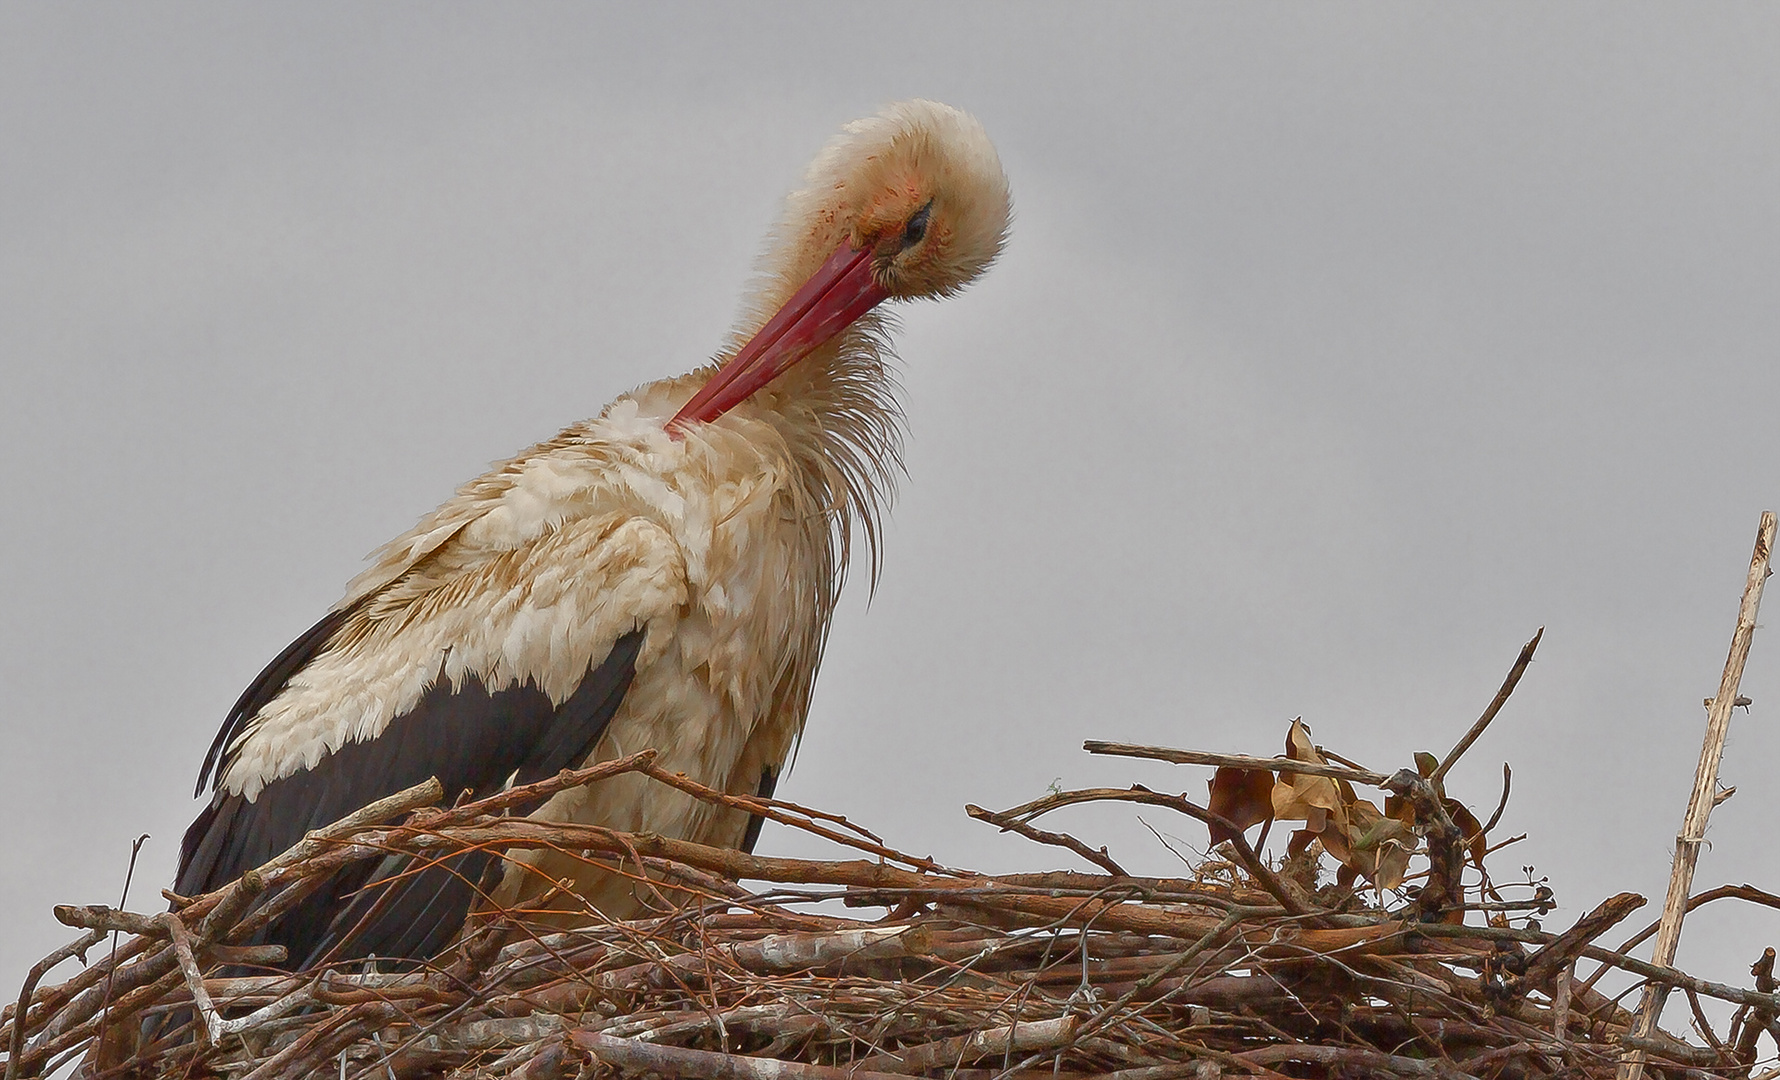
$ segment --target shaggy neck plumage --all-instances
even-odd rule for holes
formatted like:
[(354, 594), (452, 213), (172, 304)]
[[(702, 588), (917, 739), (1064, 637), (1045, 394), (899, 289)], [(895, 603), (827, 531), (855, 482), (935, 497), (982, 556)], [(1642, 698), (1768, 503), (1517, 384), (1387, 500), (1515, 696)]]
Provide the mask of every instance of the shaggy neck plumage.
[(830, 523), (831, 594), (837, 594), (844, 578), (855, 525), (866, 542), (871, 584), (875, 589), (880, 567), (881, 521), (894, 497), (897, 480), (903, 469), (904, 419), (889, 337), (894, 321), (890, 315), (873, 311), (755, 395), (760, 410), (779, 431), (790, 450), (809, 503), (828, 515)]

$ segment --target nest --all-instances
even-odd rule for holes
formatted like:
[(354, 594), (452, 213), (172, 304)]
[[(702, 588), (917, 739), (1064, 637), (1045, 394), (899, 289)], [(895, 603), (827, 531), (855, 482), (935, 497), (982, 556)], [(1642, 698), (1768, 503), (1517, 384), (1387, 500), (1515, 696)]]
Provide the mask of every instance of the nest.
[[(1531, 642), (1491, 708), (1444, 762), (1423, 755), (1395, 774), (1377, 774), (1316, 745), (1295, 721), (1282, 759), (1091, 743), (1092, 751), (1216, 766), (1206, 802), (1142, 788), (1063, 791), (1001, 813), (970, 807), (973, 816), (1088, 860), (1102, 871), (983, 875), (899, 852), (844, 819), (785, 802), (724, 795), (657, 768), (649, 751), (476, 802), (442, 809), (436, 782), (387, 799), (321, 831), (229, 887), (146, 915), (105, 907), (58, 907), (57, 917), (86, 933), (36, 966), (0, 1028), (6, 1080), (43, 1075), (76, 1062), (88, 1076), (225, 1076), (235, 1080), (493, 1075), (541, 1078), (640, 1072), (718, 1080), (871, 1080), (878, 1077), (1019, 1078), (1610, 1076), (1633, 1053), (1656, 1075), (1748, 1076), (1780, 1011), (1769, 949), (1750, 989), (1712, 984), (1628, 954), (1650, 931), (1609, 950), (1595, 941), (1644, 902), (1630, 893), (1608, 899), (1560, 934), (1537, 925), (1554, 900), (1542, 881), (1491, 878), (1491, 827), (1443, 790), (1444, 773), (1500, 708), (1531, 655)], [(283, 958), (255, 937), (271, 918), (348, 861), (404, 853), (425, 862), (467, 851), (554, 848), (632, 876), (655, 901), (656, 917), (547, 932), (515, 911), (479, 911), (456, 946), (430, 964), (398, 972), (362, 962), (296, 974), (237, 974)], [(809, 831), (855, 851), (830, 861), (758, 856), (655, 836), (517, 818), (510, 807), (622, 772), (640, 772), (699, 797)], [(1060, 807), (1113, 800), (1165, 807), (1209, 825), (1215, 845), (1186, 878), (1134, 877), (1101, 849), (1032, 823)], [(1682, 993), (1696, 1024), (1688, 1041), (1649, 1026), (1595, 985), (1607, 971)], [(1727, 1034), (1716, 1034), (1699, 999), (1727, 1000), (1738, 1010)], [(1267, 832), (1282, 821), (1295, 827), (1279, 860), (1263, 858)], [(57, 986), (40, 985), (49, 971), (77, 956), (86, 967)], [(1745, 886), (1723, 894), (1780, 905), (1780, 899)]]

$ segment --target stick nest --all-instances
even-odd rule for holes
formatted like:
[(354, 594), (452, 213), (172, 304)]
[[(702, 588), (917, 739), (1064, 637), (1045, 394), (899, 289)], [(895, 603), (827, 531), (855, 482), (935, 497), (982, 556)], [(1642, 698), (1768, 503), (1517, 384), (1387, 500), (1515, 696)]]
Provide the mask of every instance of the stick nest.
[[(396, 795), (326, 829), (229, 887), (146, 915), (104, 907), (58, 907), (58, 918), (86, 933), (36, 966), (0, 1028), (6, 1080), (47, 1074), (72, 1063), (90, 1076), (217, 1076), (253, 1080), (493, 1075), (541, 1078), (644, 1073), (723, 1080), (870, 1080), (874, 1077), (1032, 1078), (1610, 1076), (1628, 1050), (1644, 1050), (1654, 1075), (1748, 1076), (1777, 1013), (1770, 949), (1748, 988), (1717, 985), (1638, 960), (1594, 941), (1644, 902), (1621, 893), (1556, 935), (1537, 926), (1554, 901), (1540, 880), (1492, 881), (1489, 828), (1443, 791), (1444, 764), (1426, 756), (1393, 775), (1372, 773), (1323, 750), (1294, 722), (1283, 759), (1100, 744), (1090, 750), (1218, 766), (1206, 803), (1141, 788), (1061, 792), (1001, 813), (970, 807), (972, 816), (1090, 860), (1102, 871), (983, 875), (895, 851), (844, 819), (783, 802), (724, 795), (657, 769), (649, 751), (475, 803), (442, 809), (436, 783)], [(254, 943), (267, 920), (348, 861), (400, 853), (431, 861), (465, 851), (547, 848), (573, 853), (633, 877), (654, 903), (655, 917), (546, 932), (520, 912), (479, 911), (456, 946), (430, 964), (401, 970), (360, 961), (292, 975), (276, 972), (280, 948)], [(510, 807), (579, 784), (634, 770), (700, 797), (819, 834), (855, 852), (834, 861), (763, 857), (646, 835), (517, 818)], [(1216, 846), (1184, 878), (1132, 877), (1104, 851), (1030, 823), (1060, 806), (1107, 799), (1163, 806), (1208, 824)], [(1576, 974), (1579, 962), (1678, 990), (1693, 1012), (1694, 1037), (1631, 1038), (1632, 1014)], [(1709, 996), (1738, 1007), (1730, 1032), (1715, 1034), (1698, 1004)], [(1294, 825), (1281, 858), (1264, 859), (1266, 833), (1279, 821)], [(78, 956), (85, 968), (59, 985), (40, 985), (50, 970)], [(1777, 899), (1746, 886), (1721, 893), (1772, 904)], [(1355, 793), (1370, 786), (1389, 793), (1379, 804)]]

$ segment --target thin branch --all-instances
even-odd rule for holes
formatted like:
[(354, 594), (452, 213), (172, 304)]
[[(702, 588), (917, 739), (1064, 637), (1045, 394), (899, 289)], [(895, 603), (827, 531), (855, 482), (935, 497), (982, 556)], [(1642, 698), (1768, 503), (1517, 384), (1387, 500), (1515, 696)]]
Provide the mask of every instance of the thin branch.
[(168, 913), (159, 917), (170, 938), (178, 965), (185, 978), (195, 1006), (203, 1023), (203, 1029), (211, 1046), (218, 1046), (221, 1039), (221, 1020), (205, 987), (202, 971), (197, 964), (192, 936), (175, 913)]
[[(724, 793), (699, 783), (680, 773), (672, 773), (650, 766), (639, 770), (657, 781), (713, 804), (734, 807), (776, 822), (799, 828), (834, 842), (926, 871), (944, 873), (949, 871), (933, 860), (905, 854), (890, 848), (867, 832), (864, 839), (848, 836), (781, 810), (775, 801)], [(864, 832), (841, 817), (838, 823), (855, 832)]]
[(1208, 825), (1216, 825), (1229, 832), (1228, 842), (1249, 874), (1292, 915), (1311, 915), (1310, 909), (1287, 889), (1278, 877), (1256, 853), (1233, 822), (1180, 796), (1172, 796), (1139, 787), (1128, 789), (1086, 789), (1053, 794), (1001, 813), (1007, 817), (1028, 820), (1064, 806), (1096, 801), (1126, 801), (1166, 807), (1188, 815)]
[(624, 1070), (653, 1072), (666, 1076), (688, 1077), (694, 1080), (908, 1080), (899, 1074), (847, 1069), (660, 1045), (610, 1036), (586, 1030), (568, 1032), (567, 1039), (577, 1048), (585, 1051), (607, 1064)]
[(903, 1074), (919, 1074), (931, 1069), (951, 1068), (965, 1062), (1016, 1051), (1026, 1052), (1057, 1049), (1074, 1041), (1080, 1021), (1074, 1016), (1063, 1016), (1054, 1019), (1016, 1024), (939, 1040), (888, 1053), (875, 1054), (852, 1062), (847, 1071), (855, 1076), (873, 1070), (882, 1070)]
[(1497, 806), (1488, 820), (1482, 827), (1480, 831), (1483, 835), (1487, 835), (1499, 822), (1509, 800), (1512, 781), (1512, 771), (1510, 765), (1504, 761), (1503, 768), (1503, 782), (1501, 795)]
[[(135, 867), (142, 846), (151, 836), (145, 833), (138, 836), (133, 840), (124, 883), (120, 894), (119, 909), (126, 905)], [(112, 977), (108, 974), (102, 1014), (101, 1027), (109, 1016), (112, 990)], [(115, 974), (118, 943), (115, 929), (111, 938), (111, 973)]]
[(1285, 1043), (1235, 1054), (1236, 1058), (1245, 1064), (1270, 1065), (1294, 1062), (1329, 1066), (1358, 1074), (1383, 1074), (1408, 1077), (1434, 1077), (1443, 1080), (1467, 1080), (1471, 1075), (1441, 1062), (1389, 1054), (1364, 1048)]
[(1542, 989), (1572, 965), (1575, 957), (1582, 949), (1647, 903), (1646, 898), (1634, 893), (1622, 892), (1600, 904), (1534, 955), (1523, 977), (1525, 985)]
[(1696, 1029), (1708, 1043), (1714, 1051), (1721, 1055), (1725, 1053), (1725, 1046), (1718, 1038), (1709, 1020), (1705, 1015), (1696, 993), (1690, 989), (1685, 989), (1684, 994), (1688, 1001)]
[[(1760, 992), (1699, 979), (1672, 967), (1655, 964), (1595, 946), (1585, 946), (1578, 952), (1583, 956), (1594, 959), (1668, 987), (1691, 988), (1698, 993), (1736, 1004), (1745, 1004), (1780, 1011), (1780, 995)], [(1535, 931), (1496, 927), (1461, 926), (1437, 924), (1416, 924), (1412, 932), (1423, 936), (1450, 939), (1474, 939), (1480, 941), (1513, 941), (1537, 944), (1550, 944), (1557, 936)]]
[(563, 769), (556, 775), (526, 786), (513, 788), (482, 799), (446, 809), (415, 814), (415, 823), (433, 826), (465, 821), (528, 805), (537, 805), (559, 792), (588, 785), (617, 775), (647, 770), (660, 752), (651, 748), (626, 756), (578, 769)]
[(1040, 843), (1066, 848), (1107, 871), (1118, 878), (1130, 876), (1109, 854), (1104, 846), (1097, 851), (1069, 834), (1045, 831), (1014, 819), (1005, 814), (995, 812), (973, 804), (967, 804), (965, 808), (969, 817), (999, 826), (1003, 831), (1012, 831)]
[[(1696, 909), (1708, 903), (1722, 899), (1738, 899), (1780, 910), (1780, 896), (1745, 883), (1740, 885), (1724, 885), (1693, 896), (1687, 901), (1686, 912), (1691, 913)], [(1657, 919), (1617, 946), (1616, 952), (1627, 953), (1656, 933), (1661, 922)]]
[(5, 1080), (17, 1080), (25, 1041), (26, 1021), (34, 989), (44, 974), (66, 960), (78, 956), (84, 961), (86, 951), (106, 937), (106, 931), (94, 928), (78, 939), (58, 949), (31, 967), (22, 986), (11, 1020), (11, 1031)]
[[(1095, 754), (1141, 758), (1181, 764), (1196, 764), (1327, 777), (1380, 788), (1385, 787), (1388, 777), (1384, 774), (1344, 766), (1300, 761), (1281, 757), (1269, 758), (1093, 740), (1085, 740), (1083, 750)], [(1006, 812), (1012, 814), (1020, 812), (1017, 808)]]
[[(1733, 1052), (1736, 1060), (1745, 1067), (1753, 1065), (1756, 1059), (1757, 1045), (1760, 1033), (1770, 1028), (1776, 1016), (1772, 1010), (1753, 1008), (1747, 1012), (1739, 1011), (1743, 1025), (1740, 1034), (1731, 1036), (1736, 1048)], [(1751, 967), (1750, 971), (1756, 982), (1756, 990), (1772, 993), (1778, 984), (1774, 975), (1776, 952), (1769, 946)]]
[(1543, 634), (1544, 627), (1540, 627), (1532, 638), (1522, 648), (1514, 664), (1492, 701), (1479, 718), (1440, 763), (1429, 778), (1436, 783), (1440, 783), (1452, 766), (1483, 733), (1508, 700), (1531, 661)]

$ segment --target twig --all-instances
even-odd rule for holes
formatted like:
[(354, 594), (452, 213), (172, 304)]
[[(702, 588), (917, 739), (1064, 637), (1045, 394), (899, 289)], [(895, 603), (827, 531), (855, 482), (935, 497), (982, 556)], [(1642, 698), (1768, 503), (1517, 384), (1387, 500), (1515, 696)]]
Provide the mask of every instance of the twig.
[[(38, 991), (33, 994), (32, 1008), (46, 1010), (43, 1015), (48, 1016), (50, 1010), (58, 1010), (105, 980), (117, 964), (134, 958), (147, 949), (151, 942), (142, 938), (131, 938), (113, 955), (90, 965), (60, 985)], [(0, 1030), (7, 1030), (4, 1023), (11, 1016), (14, 1005), (9, 1003), (0, 1012)], [(82, 963), (86, 962), (82, 953)]]
[[(1673, 869), (1651, 961), (1667, 967), (1676, 954), (1696, 863), (1714, 801), (1718, 771), (1742, 674), (1750, 649), (1776, 531), (1776, 517), (1772, 511), (1763, 511), (1729, 653), (1717, 692), (1708, 711), (1707, 728), (1683, 826), (1677, 837)], [(1668, 988), (1654, 982), (1645, 988), (1640, 1002), (1634, 1035), (1646, 1039), (1656, 1030)], [(1640, 1080), (1646, 1059), (1643, 1050), (1633, 1050), (1622, 1059), (1618, 1080)]]
[(1696, 1047), (1670, 1040), (1628, 1034), (1620, 1037), (1620, 1044), (1641, 1054), (1655, 1053), (1687, 1065), (1699, 1067), (1709, 1067), (1719, 1063), (1718, 1054), (1709, 1048)]
[(1713, 1029), (1709, 1020), (1705, 1015), (1696, 993), (1690, 989), (1685, 989), (1684, 994), (1688, 1001), (1696, 1029), (1716, 1053), (1721, 1055), (1725, 1052), (1725, 1048)]
[(1479, 718), (1440, 763), (1429, 778), (1438, 785), (1446, 774), (1468, 748), (1481, 736), (1511, 695), (1532, 659), (1543, 634), (1544, 627), (1540, 627), (1532, 638), (1522, 648), (1515, 662), (1494, 698)]
[(175, 913), (167, 913), (158, 918), (170, 937), (175, 957), (187, 983), (210, 1045), (219, 1046), (221, 1038), (221, 1020), (204, 985), (203, 975), (196, 961), (193, 938)]
[[(383, 823), (417, 809), (434, 804), (445, 796), (441, 782), (436, 777), (369, 804), (329, 826), (312, 831), (300, 842), (260, 867), (257, 872), (263, 878), (262, 887), (288, 869), (316, 856), (358, 830)], [(239, 880), (236, 885), (217, 897), (219, 905), (231, 893), (242, 887)]]
[[(120, 895), (119, 908), (123, 908), (127, 903), (128, 892), (133, 878), (134, 870), (142, 845), (150, 838), (150, 834), (141, 834), (133, 840), (124, 883)], [(116, 970), (116, 956), (118, 945), (115, 929), (113, 930), (111, 940), (111, 970), (107, 977), (101, 1021), (101, 1028), (103, 1028), (109, 1016), (113, 986), (112, 978)]]
[[(1754, 1065), (1759, 1034), (1771, 1025), (1776, 1017), (1773, 1009), (1754, 1008), (1751, 1013), (1743, 1018), (1743, 1025), (1733, 1053), (1739, 1064), (1746, 1068)], [(1772, 993), (1780, 983), (1774, 976), (1776, 950), (1769, 946), (1750, 969), (1759, 991)]]
[(1244, 1063), (1268, 1065), (1298, 1062), (1349, 1068), (1364, 1073), (1381, 1073), (1412, 1077), (1435, 1077), (1444, 1080), (1476, 1080), (1472, 1075), (1452, 1066), (1440, 1062), (1404, 1057), (1358, 1047), (1330, 1046), (1286, 1043), (1235, 1054), (1236, 1058)]
[(827, 812), (781, 799), (725, 793), (692, 780), (683, 773), (669, 773), (657, 767), (651, 767), (641, 770), (653, 778), (676, 787), (712, 804), (732, 806), (793, 827), (807, 828), (809, 822), (781, 816), (779, 812), (786, 811), (814, 820), (826, 821), (841, 826), (864, 840), (882, 845), (882, 837), (850, 820), (844, 815)]
[(437, 826), (453, 822), (468, 821), (484, 815), (493, 815), (511, 808), (540, 803), (559, 792), (586, 785), (621, 774), (646, 770), (658, 755), (658, 751), (651, 748), (620, 758), (577, 769), (563, 769), (555, 776), (521, 787), (513, 788), (479, 800), (454, 807), (416, 815), (416, 824)]
[(107, 1011), (107, 1004), (118, 990), (125, 993), (155, 981), (174, 968), (176, 963), (168, 945), (150, 952), (151, 939), (133, 938), (119, 950), (119, 961), (149, 953), (127, 967), (117, 967), (106, 961), (94, 967), (95, 976), (53, 1015), (46, 1016), (46, 1023), (36, 1037), (41, 1041), (52, 1041), (62, 1034)]
[[(185, 916), (221, 913), (232, 917), (248, 909), (254, 897), (266, 889), (295, 877), (307, 876), (307, 872), (327, 866), (326, 854), (334, 853), (340, 841), (358, 831), (379, 825), (418, 809), (437, 803), (443, 796), (443, 786), (436, 777), (373, 802), (332, 824), (310, 832), (299, 842), (254, 870), (250, 870), (228, 886), (195, 899), (180, 912)], [(202, 925), (208, 936), (228, 937), (221, 919), (206, 919)]]
[[(1672, 967), (1655, 964), (1596, 946), (1585, 946), (1579, 951), (1582, 955), (1667, 986), (1692, 988), (1698, 993), (1736, 1004), (1746, 1004), (1780, 1011), (1780, 995), (1759, 992), (1697, 978)], [(1493, 927), (1459, 926), (1435, 923), (1414, 925), (1412, 932), (1423, 936), (1453, 939), (1472, 939), (1480, 941), (1514, 941), (1548, 945), (1556, 936), (1537, 931)]]
[(401, 1010), (394, 1006), (375, 1003), (350, 1006), (333, 1013), (278, 1052), (255, 1067), (241, 1080), (269, 1080), (287, 1075), (300, 1075), (312, 1071), (314, 1064), (331, 1059), (335, 1053), (359, 1040), (367, 1027), (373, 1030), (401, 1017)]
[(1572, 988), (1574, 983), (1575, 963), (1573, 958), (1557, 976), (1557, 986), (1553, 999), (1552, 1013), (1553, 1017), (1552, 1030), (1554, 1036), (1560, 1040), (1567, 1039), (1571, 1008)]
[[(776, 822), (793, 826), (840, 844), (925, 871), (944, 873), (948, 870), (930, 859), (908, 855), (890, 848), (872, 838), (862, 839), (843, 834), (777, 809), (773, 801), (719, 792), (684, 775), (649, 766), (638, 770), (658, 781), (707, 802), (735, 807)], [(849, 829), (860, 831), (843, 818), (839, 820)]]
[[(1020, 911), (1048, 920), (1072, 916), (1078, 906), (1075, 901), (1054, 899), (1034, 891), (1008, 889), (991, 878), (973, 876), (941, 877), (862, 860), (832, 862), (761, 856), (648, 834), (629, 834), (590, 825), (539, 822), (528, 819), (502, 819), (497, 827), (456, 827), (416, 835), (401, 827), (367, 834), (355, 841), (393, 850), (421, 850), (476, 845), (497, 848), (547, 846), (672, 859), (734, 879), (800, 883), (815, 881), (877, 890), (894, 889), (949, 899), (974, 907), (986, 903), (971, 890), (991, 889), (994, 894), (993, 906), (1010, 911)], [(1099, 919), (1114, 928), (1174, 936), (1197, 935), (1211, 920), (1143, 905), (1107, 903), (1114, 910)], [(1108, 884), (1127, 887), (1117, 879), (1107, 879)], [(1090, 915), (1100, 909), (1090, 904)]]
[(1066, 1015), (1054, 1019), (1021, 1023), (930, 1042), (891, 1053), (881, 1053), (858, 1059), (849, 1066), (849, 1072), (876, 1070), (917, 1075), (927, 1070), (948, 1068), (998, 1054), (1056, 1049), (1074, 1041), (1079, 1022), (1077, 1017)]
[(257, 869), (248, 871), (239, 878), (231, 891), (219, 899), (218, 903), (203, 918), (196, 931), (196, 936), (201, 940), (212, 942), (219, 940), (238, 922), (265, 889), (265, 877)]
[(291, 1013), (314, 1002), (315, 998), (311, 988), (306, 986), (276, 999), (267, 1005), (246, 1015), (222, 1022), (218, 1034), (236, 1034), (254, 1028)]
[(1527, 839), (1529, 834), (1522, 833), (1491, 845), (1487, 850), (1485, 855), (1492, 854), (1507, 847)]
[(164, 939), (168, 937), (168, 927), (156, 916), (146, 916), (101, 905), (56, 905), (52, 910), (53, 916), (64, 925), (79, 929), (94, 929), (110, 932), (120, 931), (140, 936)]
[[(1695, 895), (1688, 900), (1686, 911), (1690, 914), (1696, 909), (1710, 902), (1725, 898), (1741, 899), (1780, 910), (1780, 896), (1745, 883), (1741, 885), (1726, 885)], [(1657, 932), (1661, 921), (1653, 921), (1611, 951), (1618, 954), (1629, 954), (1631, 950)], [(1603, 962), (1582, 985), (1591, 990), (1614, 965)]]
[(1056, 833), (1038, 829), (1028, 824), (1014, 820), (1006, 815), (972, 804), (967, 804), (965, 810), (971, 818), (999, 826), (1004, 831), (1012, 831), (1040, 843), (1067, 848), (1117, 877), (1128, 877), (1127, 872), (1111, 858), (1105, 847), (1095, 850), (1076, 838), (1065, 833)]
[(84, 960), (85, 952), (107, 936), (104, 930), (94, 929), (75, 941), (60, 948), (31, 967), (23, 984), (11, 1021), (11, 1031), (5, 1080), (17, 1080), (25, 1040), (26, 1020), (34, 989), (44, 974), (69, 958), (79, 956)]
[(1576, 955), (1586, 946), (1646, 903), (1646, 898), (1634, 893), (1622, 892), (1602, 903), (1532, 956), (1526, 971), (1522, 977), (1525, 985), (1543, 990), (1551, 980), (1573, 965)]
[(1064, 806), (1093, 801), (1127, 801), (1167, 807), (1195, 818), (1208, 825), (1216, 824), (1229, 832), (1228, 842), (1246, 871), (1292, 915), (1310, 915), (1312, 911), (1286, 888), (1275, 872), (1268, 868), (1233, 822), (1180, 796), (1171, 796), (1138, 786), (1131, 789), (1087, 789), (1057, 793), (1002, 812), (1005, 817), (1028, 820)]
[(577, 1029), (566, 1035), (571, 1043), (609, 1065), (633, 1071), (644, 1071), (699, 1080), (907, 1080), (897, 1074), (837, 1068), (783, 1060), (749, 1057), (647, 1043)]
[(1092, 740), (1086, 740), (1082, 746), (1085, 751), (1095, 754), (1143, 758), (1181, 764), (1197, 764), (1327, 777), (1382, 788), (1389, 778), (1384, 774), (1337, 765), (1300, 761), (1281, 757), (1268, 758)]
[(1502, 793), (1497, 807), (1479, 832), (1486, 836), (1498, 823), (1509, 801), (1512, 781), (1512, 771), (1510, 765), (1504, 761), (1503, 768), (1503, 782)]
[[(845, 960), (894, 959), (918, 954), (927, 946), (926, 930), (901, 925), (897, 927), (864, 927), (823, 934), (797, 934), (777, 935), (711, 952), (739, 969), (758, 974), (782, 974), (822, 968)], [(561, 984), (575, 994), (590, 988), (606, 991), (633, 991), (651, 988), (687, 987), (707, 981), (711, 956), (703, 952), (690, 952), (645, 962), (591, 976), (584, 985)], [(540, 1004), (559, 1004), (533, 994), (527, 1000)]]
[(1083, 1036), (1107, 1027), (1117, 1015), (1142, 993), (1158, 984), (1221, 943), (1222, 939), (1239, 924), (1244, 913), (1240, 911), (1233, 911), (1189, 948), (1162, 967), (1139, 980), (1124, 994), (1091, 1019), (1082, 1032)]
[[(1780, 896), (1745, 883), (1740, 885), (1724, 885), (1693, 896), (1687, 902), (1686, 912), (1690, 913), (1707, 903), (1726, 898), (1739, 899), (1780, 910)], [(1623, 942), (1614, 951), (1626, 954), (1658, 931), (1661, 921), (1654, 921)]]

